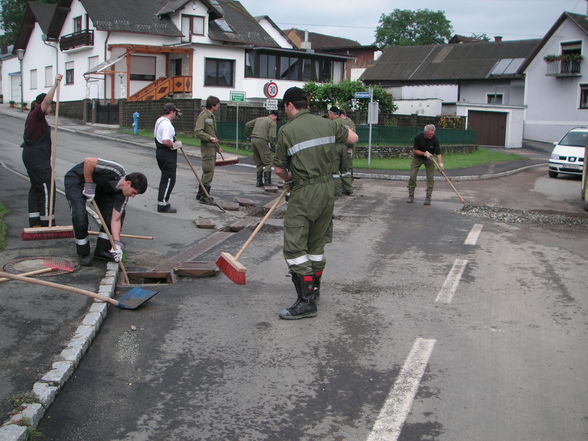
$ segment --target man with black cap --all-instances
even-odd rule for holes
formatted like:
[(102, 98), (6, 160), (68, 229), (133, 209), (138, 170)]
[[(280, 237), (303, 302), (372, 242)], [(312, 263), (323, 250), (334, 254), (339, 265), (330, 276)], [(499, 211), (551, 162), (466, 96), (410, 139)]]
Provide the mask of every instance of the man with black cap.
[(257, 177), (256, 187), (259, 187), (271, 185), (271, 177), (272, 151), (275, 147), (276, 131), (277, 124), (275, 123), (279, 120), (278, 113), (276, 110), (270, 112), (267, 116), (257, 118), (246, 123), (245, 126), (245, 132), (251, 139), (254, 160), (256, 165)]
[(173, 103), (166, 103), (163, 108), (163, 115), (156, 121), (154, 131), (154, 136), (156, 147), (156, 157), (159, 168), (161, 171), (161, 177), (159, 186), (157, 211), (164, 213), (177, 213), (176, 209), (171, 207), (169, 200), (176, 181), (177, 157), (177, 149), (182, 147), (182, 142), (175, 139), (175, 130), (171, 122), (177, 117), (181, 117), (182, 113)]
[(334, 184), (332, 174), (332, 160), (336, 143), (355, 143), (359, 139), (354, 132), (332, 121), (311, 114), (308, 110), (308, 101), (306, 93), (299, 87), (291, 87), (285, 93), (281, 102), (289, 122), (279, 130), (274, 162), (276, 174), (290, 186), (290, 195), (284, 219), (284, 247), (283, 251), (297, 294), (297, 301), (289, 308), (285, 309), (278, 314), (280, 318), (289, 320), (313, 317), (317, 314), (316, 300), (320, 294), (320, 282), (326, 263), (324, 256), (324, 245), (332, 241), (332, 218), (334, 203)]
[(51, 153), (52, 149), (51, 130), (46, 120), (46, 115), (51, 112), (53, 97), (63, 75), (57, 74), (53, 85), (46, 94), (42, 93), (37, 96), (26, 119), (22, 146), (23, 150), (22, 158), (30, 180), (30, 188), (28, 196), (29, 227), (42, 227), (49, 225), (49, 211), (51, 184)]

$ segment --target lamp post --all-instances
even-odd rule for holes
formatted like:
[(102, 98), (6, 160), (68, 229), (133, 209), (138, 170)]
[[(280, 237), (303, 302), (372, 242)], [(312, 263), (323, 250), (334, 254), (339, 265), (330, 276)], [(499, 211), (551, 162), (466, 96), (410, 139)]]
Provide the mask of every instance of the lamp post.
[(25, 50), (21, 48), (16, 50), (17, 57), (19, 61), (20, 65), (20, 86), (21, 102), (20, 111), (23, 112), (24, 105), (23, 104), (23, 76), (24, 78), (23, 71), (23, 60), (25, 52)]

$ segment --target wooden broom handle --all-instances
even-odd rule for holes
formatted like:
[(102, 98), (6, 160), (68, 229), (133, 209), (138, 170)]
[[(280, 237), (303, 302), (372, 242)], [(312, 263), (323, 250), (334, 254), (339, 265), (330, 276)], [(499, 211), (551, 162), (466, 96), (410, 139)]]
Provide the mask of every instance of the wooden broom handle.
[(289, 188), (287, 184), (278, 197), (274, 202), (268, 211), (259, 223), (255, 229), (235, 256), (235, 260), (238, 260), (239, 258), (252, 241), (255, 236), (271, 215), (285, 195), (288, 192)]
[[(109, 228), (105, 221), (97, 204), (94, 198), (92, 202), (94, 208), (100, 219), (102, 226), (108, 237), (112, 248), (115, 249), (116, 245), (112, 236)], [(129, 281), (127, 273), (121, 258), (118, 263), (120, 269), (123, 276), (123, 282), (129, 285)]]
[[(18, 275), (23, 276), (30, 276), (35, 275), (42, 274), (53, 271), (53, 268), (47, 267), (45, 268), (36, 270), (18, 274)], [(10, 280), (12, 280), (8, 278), (0, 278), (0, 282), (4, 282)]]
[(51, 150), (51, 177), (49, 199), (49, 213), (48, 226), (52, 228), (53, 206), (54, 202), (55, 184), (55, 168), (56, 158), (57, 136), (58, 123), (59, 119), (60, 86), (61, 80), (57, 82), (55, 93), (55, 97), (56, 101), (55, 114), (53, 128), (53, 136)]
[(4, 272), (0, 272), (0, 277), (26, 282), (49, 287), (63, 290), (75, 293), (84, 295), (118, 306), (119, 302), (114, 299), (94, 293), (94, 292), (89, 291), (78, 288), (37, 279), (9, 273)]
[(434, 157), (431, 157), (435, 165), (440, 172), (447, 181), (459, 198), (463, 201), (463, 198), (452, 183), (448, 177), (445, 173), (443, 169), (439, 166), (438, 162), (436, 161)]
[(187, 155), (184, 150), (183, 147), (178, 148), (180, 149), (187, 162), (196, 178), (200, 186), (200, 187), (207, 198), (211, 197), (210, 196), (198, 175)]

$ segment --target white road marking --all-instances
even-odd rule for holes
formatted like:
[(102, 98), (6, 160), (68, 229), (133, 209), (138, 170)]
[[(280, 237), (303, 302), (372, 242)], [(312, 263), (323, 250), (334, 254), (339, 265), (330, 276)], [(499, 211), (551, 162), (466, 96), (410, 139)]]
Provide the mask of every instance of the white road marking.
[(453, 297), (457, 288), (464, 270), (468, 262), (467, 260), (456, 259), (442, 287), (437, 296), (435, 302), (451, 303)]
[(474, 224), (464, 243), (466, 245), (476, 245), (479, 236), (484, 225), (480, 224)]
[(418, 338), (415, 342), (391, 391), (384, 405), (381, 410), (367, 441), (393, 441), (397, 440), (410, 410), (419, 385), (431, 354), (436, 340), (432, 339), (428, 339)]

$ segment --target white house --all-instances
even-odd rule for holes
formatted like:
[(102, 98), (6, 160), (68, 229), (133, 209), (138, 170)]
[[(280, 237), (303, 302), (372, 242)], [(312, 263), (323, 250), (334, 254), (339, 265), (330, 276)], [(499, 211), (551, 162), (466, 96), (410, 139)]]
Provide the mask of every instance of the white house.
[[(231, 91), (244, 91), (248, 100), (266, 100), (267, 82), (274, 82), (272, 93), (279, 99), (288, 87), (310, 81), (340, 81), (347, 57), (293, 49), (283, 34), (273, 31), (266, 20), (260, 24), (237, 0), (154, 0), (132, 1), (106, 0), (59, 0), (46, 22), (37, 12), (37, 5), (31, 2), (15, 46), (26, 50), (23, 62), (24, 100), (29, 101), (52, 85), (55, 73), (65, 74), (59, 96), (62, 101), (77, 101), (85, 98), (143, 100), (164, 98), (169, 95), (203, 99), (212, 94), (224, 101), (230, 100)], [(9, 76), (20, 72), (18, 60), (10, 59), (5, 62), (2, 80), (4, 85), (10, 84)]]
[(524, 139), (548, 142), (558, 141), (571, 128), (579, 126), (588, 126), (588, 62), (585, 54), (588, 48), (588, 16), (564, 12), (550, 29), (527, 61), (522, 67), (525, 73), (525, 96), (526, 112), (524, 126)]
[(428, 116), (454, 115), (467, 117), (467, 128), (476, 131), (478, 144), (511, 147), (521, 147), (523, 138), (524, 98), (524, 78), (519, 68), (541, 40), (502, 41), (499, 36), (491, 42), (475, 40), (459, 44), (412, 46), (395, 46), (387, 48), (374, 64), (366, 69), (361, 78), (366, 84), (379, 85), (391, 93), (402, 110)]

